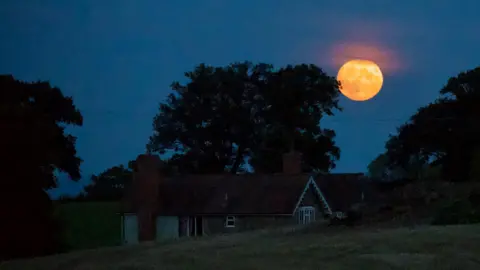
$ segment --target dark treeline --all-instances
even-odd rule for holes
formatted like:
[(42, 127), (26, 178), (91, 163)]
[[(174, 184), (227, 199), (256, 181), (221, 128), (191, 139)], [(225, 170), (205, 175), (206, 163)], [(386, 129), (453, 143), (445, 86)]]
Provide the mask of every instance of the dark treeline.
[(369, 173), (371, 177), (388, 180), (403, 178), (426, 179), (440, 179), (453, 182), (478, 181), (480, 177), (480, 136), (480, 82), (480, 67), (461, 73), (455, 77), (449, 79), (446, 85), (440, 91), (437, 99), (422, 107), (404, 124), (399, 127), (397, 133), (386, 141), (386, 151), (378, 156), (369, 166)]

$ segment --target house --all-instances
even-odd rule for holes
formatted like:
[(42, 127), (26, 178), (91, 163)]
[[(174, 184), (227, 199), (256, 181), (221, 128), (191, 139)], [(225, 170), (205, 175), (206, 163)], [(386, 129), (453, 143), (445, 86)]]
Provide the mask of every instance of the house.
[(301, 154), (294, 152), (283, 155), (283, 173), (273, 174), (255, 174), (235, 175), (229, 174), (207, 175), (181, 175), (170, 179), (162, 176), (160, 172), (161, 161), (158, 156), (148, 155), (140, 155), (137, 159), (137, 166), (132, 184), (122, 204), (122, 235), (123, 243), (128, 244), (156, 240), (171, 239), (186, 236), (199, 236), (263, 228), (267, 226), (287, 224), (308, 224), (335, 215), (340, 217), (345, 216), (346, 211), (356, 203), (361, 203), (364, 198), (361, 182), (363, 174), (337, 174), (317, 175), (301, 173)]

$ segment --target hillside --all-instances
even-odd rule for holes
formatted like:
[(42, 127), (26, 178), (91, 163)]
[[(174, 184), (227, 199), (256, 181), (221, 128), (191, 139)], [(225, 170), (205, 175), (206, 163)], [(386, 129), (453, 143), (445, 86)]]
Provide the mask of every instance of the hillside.
[(480, 269), (480, 226), (464, 226), (430, 227), (375, 230), (354, 230), (323, 227), (294, 233), (276, 232), (263, 232), (247, 233), (228, 236), (208, 237), (195, 240), (182, 240), (166, 244), (145, 244), (133, 247), (118, 247), (81, 251), (49, 257), (4, 263), (0, 266), (0, 270), (26, 270), (31, 269), (44, 270), (77, 270), (150, 269), (309, 269), (437, 269)]

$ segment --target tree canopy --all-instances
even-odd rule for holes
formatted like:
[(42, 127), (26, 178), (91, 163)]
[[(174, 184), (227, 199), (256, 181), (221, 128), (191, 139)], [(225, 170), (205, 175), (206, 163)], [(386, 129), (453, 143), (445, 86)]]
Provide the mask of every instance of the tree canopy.
[(375, 159), (370, 162), (367, 168), (368, 172), (368, 177), (378, 180), (387, 181), (392, 181), (404, 178), (406, 177), (406, 172), (403, 168), (397, 167), (393, 167), (389, 166), (389, 162), (388, 157), (386, 153), (383, 153), (378, 155)]
[(165, 102), (160, 103), (159, 110), (153, 121), (153, 133), (146, 148), (151, 152), (161, 152), (172, 151), (176, 154), (170, 163), (181, 168), (182, 172), (209, 173), (217, 173), (227, 170), (235, 174), (243, 169), (248, 158), (255, 171), (275, 172), (281, 170), (281, 155), (291, 149), (304, 153), (304, 166), (306, 171), (320, 170), (327, 171), (335, 166), (335, 161), (340, 157), (340, 149), (334, 144), (335, 131), (321, 128), (320, 121), (324, 115), (333, 115), (336, 110), (340, 110), (338, 103), (338, 82), (315, 65), (297, 65), (275, 69), (270, 64), (233, 63), (224, 67), (214, 67), (201, 64), (192, 71), (184, 74), (188, 80), (185, 85), (175, 81), (171, 86), (174, 92), (170, 94)]
[(391, 165), (405, 167), (412, 158), (416, 157), (423, 162), (435, 165), (441, 165), (442, 177), (450, 181), (465, 181), (470, 179), (477, 150), (480, 143), (479, 137), (480, 133), (480, 89), (480, 67), (459, 74), (455, 77), (450, 78), (445, 86), (441, 89), (439, 98), (426, 106), (419, 108), (409, 121), (400, 127), (397, 134), (389, 139), (386, 145), (389, 159)]
[(106, 170), (98, 175), (91, 175), (91, 183), (85, 187), (85, 193), (84, 197), (88, 200), (101, 201), (105, 200), (110, 201), (116, 201), (121, 200), (124, 195), (124, 191), (126, 187), (128, 187), (131, 182), (133, 175), (133, 166), (134, 162), (130, 160), (128, 168), (123, 165), (114, 166)]
[(67, 125), (81, 126), (83, 121), (82, 115), (75, 106), (71, 97), (64, 96), (59, 88), (53, 87), (47, 82), (42, 81), (30, 83), (18, 81), (9, 75), (0, 75), (0, 119), (2, 123), (2, 138), (0, 142), (2, 161), (1, 165), (3, 174), (0, 180), (0, 211), (2, 215), (2, 221), (0, 225), (0, 258), (20, 257), (47, 254), (57, 251), (60, 245), (59, 228), (52, 216), (52, 203), (45, 190), (57, 186), (55, 171), (62, 171), (66, 173), (74, 180), (78, 180), (80, 176), (80, 167), (81, 160), (77, 155), (75, 147), (76, 138), (65, 131)]
[(376, 181), (389, 182), (403, 180), (411, 180), (415, 179), (420, 180), (431, 180), (438, 179), (440, 175), (439, 173), (440, 167), (426, 162), (414, 156), (406, 163), (402, 166), (391, 164), (387, 153), (381, 153), (373, 160), (372, 160), (368, 166), (368, 177)]

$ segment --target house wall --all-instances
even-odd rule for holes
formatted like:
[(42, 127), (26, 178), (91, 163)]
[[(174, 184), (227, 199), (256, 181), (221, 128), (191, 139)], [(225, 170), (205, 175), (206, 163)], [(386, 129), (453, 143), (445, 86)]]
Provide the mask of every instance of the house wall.
[(296, 220), (291, 216), (235, 216), (235, 227), (229, 228), (225, 227), (225, 216), (209, 216), (204, 218), (204, 230), (206, 235), (209, 235), (225, 233), (231, 233), (252, 230), (261, 229), (265, 228), (270, 227), (295, 224)]
[[(297, 224), (297, 219), (295, 215), (293, 216), (236, 216), (235, 223), (235, 227), (231, 228), (225, 227), (225, 216), (212, 216), (204, 217), (204, 230), (207, 235), (222, 233), (229, 233), (260, 229), (268, 227), (291, 225)], [(299, 207), (306, 206), (313, 206), (315, 209), (315, 220), (319, 221), (325, 218), (325, 214), (320, 199), (312, 186), (310, 186), (301, 201)]]
[[(298, 224), (297, 212), (293, 215), (279, 216), (235, 216), (235, 227), (225, 227), (225, 220), (226, 216), (202, 216), (203, 221), (201, 225), (203, 228), (202, 232), (196, 232), (200, 235), (210, 235), (226, 233), (232, 233), (251, 230), (261, 229), (269, 227), (273, 227)], [(174, 239), (180, 237), (192, 234), (187, 232), (189, 219), (194, 217), (160, 216), (156, 218), (155, 230), (156, 240)], [(309, 186), (298, 207), (309, 206), (315, 207), (315, 220), (318, 221), (324, 219), (325, 215), (321, 201), (313, 186)], [(123, 238), (125, 244), (131, 244), (138, 243), (138, 239), (139, 229), (137, 215), (125, 215), (123, 222)]]
[(179, 218), (179, 237), (181, 237), (188, 236), (189, 234), (188, 229), (189, 231), (189, 218), (187, 215), (186, 217), (182, 216), (177, 218)]

